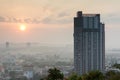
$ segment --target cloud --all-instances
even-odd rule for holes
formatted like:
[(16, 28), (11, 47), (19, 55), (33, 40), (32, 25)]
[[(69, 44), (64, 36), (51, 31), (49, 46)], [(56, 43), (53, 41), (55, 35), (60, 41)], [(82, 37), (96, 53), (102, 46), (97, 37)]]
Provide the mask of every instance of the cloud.
[(62, 12), (58, 14), (58, 17), (64, 17), (69, 16), (69, 14), (65, 12)]
[(42, 23), (49, 24), (67, 24), (72, 23), (72, 19), (63, 19), (65, 18), (61, 19), (52, 19), (49, 17), (48, 17), (44, 19), (43, 18)]
[[(73, 16), (71, 14), (73, 13), (65, 12), (64, 11), (59, 13), (58, 13), (45, 16), (41, 18), (40, 17), (32, 18), (33, 17), (23, 18), (9, 17), (0, 16), (0, 22), (13, 23), (20, 23), (35, 24), (41, 24), (39, 23), (48, 24), (71, 24), (73, 21)], [(105, 22), (107, 24), (119, 24), (120, 22), (120, 15), (119, 17), (118, 13), (111, 13), (113, 14), (106, 15), (102, 15), (102, 19), (101, 20)]]
[(48, 23), (53, 23), (53, 20), (49, 17), (47, 17), (43, 19), (42, 22), (45, 23), (50, 24)]
[(24, 21), (22, 22), (27, 23), (33, 23), (37, 24), (41, 23), (41, 20), (38, 18), (26, 18), (22, 20)]
[(31, 23), (32, 22), (31, 18), (27, 18), (23, 20), (27, 23)]
[(6, 18), (1, 16), (0, 17), (0, 22), (5, 22), (6, 20)]
[(0, 22), (4, 22), (11, 23), (11, 22), (18, 23), (19, 21), (19, 23), (23, 21), (20, 19), (19, 19), (12, 17), (8, 17), (0, 16)]
[(22, 18), (10, 17), (6, 17), (0, 16), (0, 22), (14, 23), (23, 23), (32, 24), (30, 23), (39, 24), (41, 23), (46, 24), (68, 24), (72, 22), (72, 17), (70, 13), (65, 12), (61, 12), (57, 14), (53, 14), (53, 12), (51, 15), (47, 15), (41, 18), (40, 17), (32, 18), (33, 17), (26, 18)]
[(23, 18), (25, 19), (20, 18), (10, 17), (6, 17), (0, 16), (0, 22), (13, 23), (36, 23), (36, 24), (41, 22), (39, 19), (35, 18)]

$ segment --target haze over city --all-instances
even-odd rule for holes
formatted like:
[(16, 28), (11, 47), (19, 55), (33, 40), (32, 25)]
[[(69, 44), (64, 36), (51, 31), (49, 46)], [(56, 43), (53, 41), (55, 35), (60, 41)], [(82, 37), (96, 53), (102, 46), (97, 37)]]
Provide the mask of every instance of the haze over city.
[(0, 0), (0, 80), (115, 80), (120, 79), (120, 42), (119, 44), (120, 38), (119, 36), (120, 32), (120, 26), (119, 28), (120, 22), (120, 0)]
[[(0, 0), (0, 43), (5, 43), (6, 41), (14, 43), (33, 42), (45, 43), (56, 44), (73, 44), (73, 18), (78, 10), (80, 10), (84, 12), (85, 13), (99, 13), (101, 14), (102, 22), (105, 22), (106, 28), (106, 49), (111, 48), (120, 48), (120, 42), (119, 44), (120, 38), (119, 39), (120, 29), (119, 27), (120, 23), (120, 12), (119, 5), (120, 1), (118, 0), (94, 0), (90, 1), (86, 0), (74, 0), (76, 1), (70, 0)], [(21, 30), (21, 25), (24, 26)]]

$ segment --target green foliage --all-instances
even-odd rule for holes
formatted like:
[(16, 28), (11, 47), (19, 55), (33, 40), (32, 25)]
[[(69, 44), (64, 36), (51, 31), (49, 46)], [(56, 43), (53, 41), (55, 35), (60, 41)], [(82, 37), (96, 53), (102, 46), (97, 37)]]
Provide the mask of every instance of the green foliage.
[(92, 71), (88, 73), (88, 79), (91, 80), (104, 80), (104, 75), (99, 71)]
[(64, 78), (63, 72), (62, 74), (61, 71), (56, 68), (52, 68), (54, 69), (49, 69), (48, 72), (49, 73), (47, 79), (48, 80), (63, 80)]
[(106, 77), (110, 77), (115, 75), (117, 74), (113, 71), (109, 71), (106, 73)]
[(120, 69), (120, 64), (116, 64), (118, 63), (115, 64), (111, 67), (114, 67)]
[(69, 76), (68, 80), (77, 80), (78, 76), (77, 74), (73, 73), (73, 74)]
[(81, 76), (79, 76), (78, 75), (77, 80), (83, 80)]
[(120, 75), (115, 75), (111, 77), (107, 80), (120, 80)]
[(39, 80), (45, 80), (43, 78)]
[(74, 73), (67, 78), (64, 78), (63, 72), (62, 74), (61, 71), (56, 68), (52, 68), (54, 69), (49, 69), (48, 72), (49, 73), (47, 77), (44, 79), (40, 79), (43, 80), (120, 80), (120, 72), (110, 71), (109, 71), (105, 74), (101, 73), (100, 71), (92, 71), (88, 73), (81, 75), (81, 76)]
[(120, 80), (120, 72), (110, 71), (108, 71), (105, 76), (106, 76), (106, 80)]
[(101, 72), (97, 71), (92, 71), (86, 74), (81, 75), (83, 76), (79, 76), (75, 74), (73, 74), (67, 79), (70, 80), (104, 80), (105, 77), (104, 76)]
[(89, 80), (89, 75), (88, 74), (84, 74), (81, 76), (81, 80)]

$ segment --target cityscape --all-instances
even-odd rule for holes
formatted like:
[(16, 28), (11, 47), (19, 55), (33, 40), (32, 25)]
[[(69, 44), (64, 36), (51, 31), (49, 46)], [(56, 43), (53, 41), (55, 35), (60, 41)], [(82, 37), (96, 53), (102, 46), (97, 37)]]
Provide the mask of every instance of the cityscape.
[(120, 80), (120, 47), (119, 40), (120, 40), (119, 36), (120, 32), (119, 26), (120, 17), (118, 14), (120, 13), (119, 6), (119, 1), (116, 0), (116, 2), (112, 0), (108, 2), (103, 0), (99, 1), (95, 0), (91, 1), (85, 0), (70, 1), (66, 0), (57, 1), (53, 0), (52, 1), (44, 0), (38, 1), (40, 0), (19, 0), (21, 1), (13, 0), (12, 1), (6, 0), (1, 0), (0, 3), (0, 61), (0, 80)]

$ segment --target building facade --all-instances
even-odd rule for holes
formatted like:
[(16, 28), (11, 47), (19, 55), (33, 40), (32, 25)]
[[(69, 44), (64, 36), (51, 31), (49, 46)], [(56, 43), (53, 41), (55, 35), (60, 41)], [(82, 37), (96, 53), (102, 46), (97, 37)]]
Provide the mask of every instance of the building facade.
[(104, 72), (105, 66), (105, 37), (104, 24), (100, 22), (100, 14), (82, 14), (82, 11), (80, 11), (77, 13), (77, 17), (74, 18), (74, 69), (76, 73), (81, 75), (90, 71), (97, 70), (102, 71), (100, 72)]

